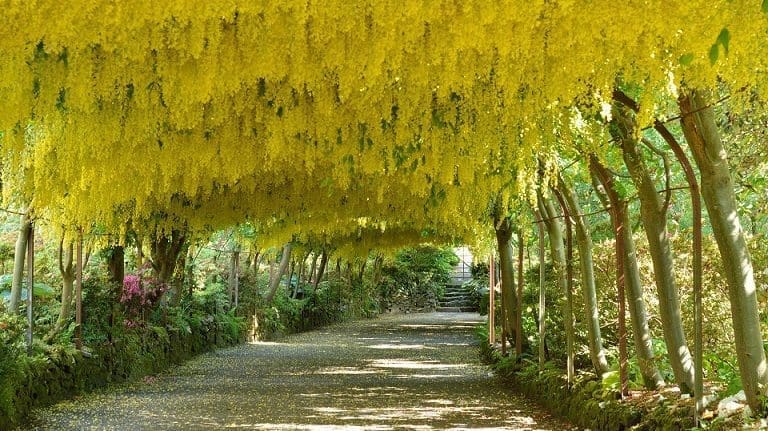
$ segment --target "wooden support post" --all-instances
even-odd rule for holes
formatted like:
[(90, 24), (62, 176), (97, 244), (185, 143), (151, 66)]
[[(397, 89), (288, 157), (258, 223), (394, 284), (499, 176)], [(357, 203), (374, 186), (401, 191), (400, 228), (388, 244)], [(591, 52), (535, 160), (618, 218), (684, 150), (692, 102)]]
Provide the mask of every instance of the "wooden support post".
[(28, 354), (32, 354), (33, 329), (34, 321), (33, 307), (34, 287), (34, 223), (30, 221), (30, 227), (28, 231), (27, 242), (27, 329), (26, 338)]
[(75, 343), (77, 349), (82, 351), (82, 284), (83, 262), (83, 246), (82, 229), (79, 229), (76, 250), (76, 272), (75, 289), (76, 311)]

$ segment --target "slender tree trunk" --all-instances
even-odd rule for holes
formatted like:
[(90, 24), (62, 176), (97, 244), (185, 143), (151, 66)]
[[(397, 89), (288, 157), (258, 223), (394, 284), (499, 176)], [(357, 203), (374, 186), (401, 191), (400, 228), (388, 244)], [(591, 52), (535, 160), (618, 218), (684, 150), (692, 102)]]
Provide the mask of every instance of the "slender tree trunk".
[(567, 370), (568, 383), (573, 382), (574, 372), (573, 353), (574, 339), (573, 318), (571, 296), (568, 292), (569, 285), (567, 279), (565, 247), (563, 237), (563, 228), (553, 204), (550, 199), (546, 199), (539, 191), (539, 196), (542, 206), (541, 211), (545, 218), (544, 221), (547, 228), (551, 251), (551, 258), (563, 299), (563, 317), (566, 336)]
[(292, 247), (292, 243), (288, 242), (283, 248), (282, 254), (279, 266), (275, 276), (270, 278), (269, 290), (267, 295), (265, 298), (265, 302), (270, 305), (273, 301), (282, 276), (286, 271), (289, 265)]
[(515, 337), (515, 352), (518, 363), (522, 358), (523, 337), (522, 326), (522, 304), (523, 290), (525, 282), (524, 277), (524, 237), (522, 227), (519, 227), (518, 232), (518, 259), (517, 263), (518, 267), (518, 279), (516, 299), (515, 329), (515, 333), (521, 335)]
[(324, 249), (323, 249), (320, 261), (320, 265), (314, 279), (313, 284), (313, 289), (317, 289), (319, 282), (322, 281), (327, 265), (329, 258), (329, 253)]
[(14, 263), (11, 294), (9, 306), (9, 310), (13, 313), (18, 313), (18, 308), (21, 301), (21, 293), (25, 262), (27, 251), (27, 243), (32, 224), (28, 215), (30, 210), (28, 209), (21, 217), (20, 228), (15, 247)]
[[(83, 258), (83, 232), (81, 227), (78, 231), (78, 235), (76, 248), (75, 287), (75, 303), (76, 307), (75, 314), (75, 321), (76, 325), (75, 330), (75, 345), (78, 350), (82, 350), (82, 333), (83, 327), (82, 292), (83, 270), (84, 265)], [(110, 332), (110, 342), (111, 340), (111, 330)]]
[(136, 268), (140, 270), (144, 264), (143, 237), (137, 233), (136, 238)]
[(192, 298), (195, 285), (194, 273), (195, 255), (195, 247), (191, 244), (187, 250), (184, 268), (186, 272), (185, 278), (187, 282), (188, 288), (188, 296)]
[(34, 233), (34, 225), (31, 225), (28, 232), (27, 247), (27, 256), (26, 260), (27, 270), (27, 331), (26, 335), (27, 345), (27, 354), (32, 355), (33, 328), (34, 322), (34, 272), (35, 268)]
[(693, 242), (692, 246), (693, 256), (692, 262), (693, 274), (694, 316), (694, 396), (695, 400), (694, 415), (694, 426), (699, 426), (699, 414), (704, 410), (703, 395), (703, 349), (702, 306), (702, 235), (701, 198), (699, 186), (695, 173), (687, 155), (676, 139), (662, 123), (657, 122), (654, 127), (670, 146), (684, 171), (686, 179), (689, 185), (691, 200), (693, 235)]
[[(539, 261), (539, 307), (538, 318), (539, 344), (538, 348), (539, 370), (543, 370), (546, 359), (545, 350), (546, 318), (546, 283), (545, 278), (546, 274), (545, 263), (545, 247), (544, 242), (545, 230), (544, 219), (545, 215), (539, 210), (534, 210), (537, 221), (538, 229)], [(542, 207), (541, 199), (538, 197), (538, 206)]]
[(659, 303), (659, 312), (669, 359), (676, 381), (680, 387), (681, 391), (690, 393), (693, 389), (694, 377), (694, 365), (683, 328), (678, 290), (674, 277), (674, 260), (666, 220), (666, 205), (660, 198), (653, 180), (638, 146), (636, 135), (636, 124), (631, 109), (635, 106), (633, 100), (617, 91), (616, 95), (621, 104), (614, 105), (611, 132), (620, 145), (625, 164), (638, 191), (641, 218), (647, 237), (654, 270), (654, 276)]
[[(499, 258), (499, 264), (501, 283), (501, 292), (502, 314), (501, 319), (503, 336), (515, 338), (521, 336), (515, 332), (516, 297), (515, 297), (516, 291), (514, 277), (514, 272), (513, 251), (511, 242), (512, 228), (508, 217), (501, 220), (494, 220)], [(505, 345), (507, 340), (502, 337), (502, 346), (506, 349)]]
[(50, 332), (48, 338), (52, 338), (63, 330), (70, 318), (74, 283), (76, 274), (74, 268), (74, 247), (71, 242), (65, 249), (62, 238), (59, 247), (59, 252), (58, 259), (59, 267), (62, 278), (62, 283), (61, 306), (58, 318), (54, 326)]
[(358, 280), (361, 284), (362, 283), (365, 270), (365, 269), (367, 265), (367, 258), (361, 262), (358, 274)]
[(302, 257), (299, 262), (297, 281), (297, 289), (304, 279), (306, 267), (306, 261), (309, 256), (310, 251), (306, 253), (308, 254), (302, 256)]
[(573, 220), (563, 196), (556, 188), (552, 188), (553, 192), (558, 201), (563, 214), (566, 235), (565, 248), (565, 268), (566, 290), (565, 302), (567, 311), (566, 316), (567, 322), (571, 327), (570, 337), (567, 338), (567, 379), (571, 385), (575, 376), (575, 366), (574, 339), (573, 298)]
[(374, 275), (372, 280), (373, 286), (377, 286), (381, 283), (383, 266), (385, 258), (380, 254), (376, 256), (374, 263)]
[(585, 319), (588, 335), (590, 358), (597, 376), (602, 376), (609, 368), (602, 342), (598, 308), (592, 251), (593, 246), (590, 232), (576, 195), (564, 180), (560, 177), (558, 185), (574, 221), (577, 247), (579, 251), (579, 259), (583, 298), (585, 306)]
[(313, 283), (315, 278), (317, 267), (318, 260), (319, 256), (319, 253), (313, 251), (310, 269), (306, 277), (307, 284), (312, 283)]
[(714, 235), (719, 249), (728, 286), (739, 371), (747, 400), (753, 411), (759, 413), (761, 409), (760, 397), (768, 395), (768, 369), (761, 331), (752, 262), (739, 219), (736, 200), (725, 149), (720, 139), (712, 109), (708, 106), (705, 98), (708, 94), (698, 91), (692, 91), (680, 98), (679, 103), (682, 113), (682, 128), (701, 175), (701, 193), (705, 203)]
[(239, 256), (239, 252), (236, 245), (231, 250), (229, 273), (228, 278), (228, 285), (230, 306), (233, 308), (236, 307), (238, 276)]
[(290, 293), (291, 298), (295, 298), (296, 296), (296, 291), (298, 287), (298, 282), (296, 287), (292, 286), (293, 277), (296, 270), (297, 263), (294, 259), (290, 264), (289, 268), (289, 272), (287, 282), (287, 286), (291, 291), (291, 295)]
[(617, 245), (617, 254), (622, 258), (623, 274), (623, 283), (625, 287), (633, 330), (635, 348), (638, 359), (638, 363), (646, 388), (655, 389), (665, 383), (654, 362), (654, 357), (646, 309), (642, 293), (642, 288), (639, 271), (637, 264), (634, 242), (632, 235), (627, 202), (621, 197), (616, 189), (612, 174), (600, 163), (596, 157), (592, 156), (590, 160), (590, 168), (599, 179), (602, 184), (610, 202), (611, 214), (617, 236), (616, 241), (622, 243)]

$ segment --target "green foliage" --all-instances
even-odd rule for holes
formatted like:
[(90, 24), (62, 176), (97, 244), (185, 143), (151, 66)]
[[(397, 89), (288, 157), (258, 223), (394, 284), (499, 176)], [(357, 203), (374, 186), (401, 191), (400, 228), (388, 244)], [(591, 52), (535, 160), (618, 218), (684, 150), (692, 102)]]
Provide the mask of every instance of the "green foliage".
[(404, 249), (397, 253), (393, 261), (385, 263), (382, 269), (382, 277), (379, 286), (379, 293), (385, 305), (403, 303), (415, 303), (415, 308), (427, 308), (434, 307), (434, 301), (443, 294), (445, 286), (450, 279), (450, 275), (453, 268), (460, 261), (450, 248), (423, 245), (417, 247)]

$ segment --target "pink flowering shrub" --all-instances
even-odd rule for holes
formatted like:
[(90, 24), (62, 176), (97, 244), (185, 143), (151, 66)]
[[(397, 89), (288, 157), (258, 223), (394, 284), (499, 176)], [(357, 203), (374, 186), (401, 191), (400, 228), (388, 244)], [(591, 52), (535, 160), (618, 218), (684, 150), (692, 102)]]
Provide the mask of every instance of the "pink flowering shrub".
[(168, 289), (167, 284), (161, 282), (153, 277), (145, 275), (147, 271), (145, 267), (136, 274), (128, 274), (124, 277), (120, 303), (124, 306), (127, 317), (124, 322), (127, 327), (137, 327), (142, 326), (145, 319), (146, 312), (152, 310), (159, 302), (162, 296)]

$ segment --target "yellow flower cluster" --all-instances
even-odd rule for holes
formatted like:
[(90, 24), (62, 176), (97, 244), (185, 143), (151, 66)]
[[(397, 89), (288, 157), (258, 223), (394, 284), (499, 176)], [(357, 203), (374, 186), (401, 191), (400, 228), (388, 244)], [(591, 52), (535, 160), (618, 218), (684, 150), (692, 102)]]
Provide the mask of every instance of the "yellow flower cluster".
[(768, 19), (757, 1), (597, 1), (371, 0), (150, 1), (78, 0), (4, 0), (0, 6), (0, 126), (5, 198), (26, 202), (60, 224), (120, 226), (128, 219), (154, 222), (163, 213), (165, 222), (199, 228), (214, 227), (248, 218), (262, 222), (279, 221), (275, 236), (328, 229), (342, 236), (362, 218), (411, 231), (445, 228), (462, 235), (472, 232), (491, 198), (501, 193), (505, 202), (524, 195), (536, 181), (537, 163), (573, 146), (573, 115), (594, 115), (619, 80), (641, 87), (641, 122), (666, 114), (680, 87), (712, 87), (721, 82), (761, 94), (765, 87)]

